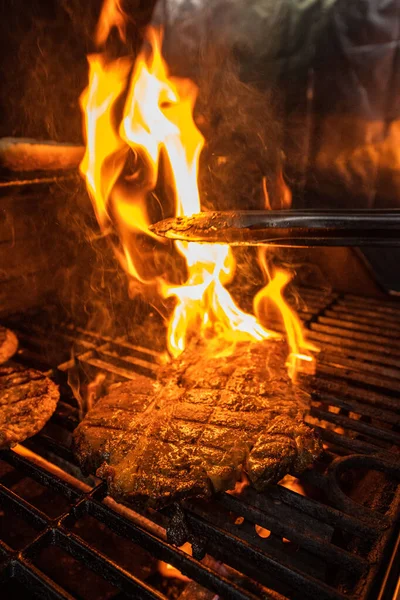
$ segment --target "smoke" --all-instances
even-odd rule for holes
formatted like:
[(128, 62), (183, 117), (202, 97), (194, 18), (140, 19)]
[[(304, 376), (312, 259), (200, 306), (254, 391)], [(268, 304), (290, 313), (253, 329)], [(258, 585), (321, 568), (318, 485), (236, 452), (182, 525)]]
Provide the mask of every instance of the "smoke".
[[(82, 124), (78, 101), (79, 96), (87, 82), (87, 55), (95, 51), (94, 36), (103, 0), (47, 0), (43, 2), (27, 2), (23, 0), (14, 0), (10, 2), (2, 2), (0, 8), (1, 57), (0, 62), (0, 73), (2, 84), (0, 103), (0, 136), (25, 137), (77, 143), (82, 143)], [(121, 2), (127, 15), (132, 15), (127, 27), (128, 50), (135, 54), (141, 42), (140, 31), (150, 20), (155, 0), (125, 0)], [(116, 42), (117, 36), (113, 35), (115, 53), (122, 49)]]
[(84, 56), (87, 49), (85, 38), (81, 36), (77, 42), (71, 21), (61, 2), (26, 3), (22, 0), (15, 0), (11, 3), (3, 3), (0, 12), (0, 24), (2, 47), (0, 65), (2, 85), (1, 96), (1, 135), (77, 142), (81, 141), (81, 122), (77, 102), (77, 91), (85, 84), (86, 72)]
[(109, 237), (101, 234), (83, 182), (77, 181), (76, 187), (65, 192), (65, 202), (60, 202), (57, 218), (61, 232), (65, 240), (62, 259), (58, 263), (54, 276), (60, 302), (68, 319), (78, 326), (108, 336), (129, 335), (138, 339), (140, 335), (141, 325), (153, 310), (151, 298), (145, 297), (137, 289), (133, 295), (129, 280), (114, 255)]
[[(201, 156), (200, 169), (200, 191), (204, 209), (215, 209), (220, 210), (265, 208), (264, 180), (271, 208), (280, 208), (283, 203), (283, 190), (280, 185), (279, 175), (282, 169), (281, 139), (282, 135), (281, 127), (274, 108), (274, 100), (271, 92), (262, 92), (240, 80), (239, 73), (239, 66), (231, 54), (226, 53), (221, 62), (221, 50), (213, 48), (202, 55), (198, 80), (200, 91), (196, 112), (198, 125), (206, 139), (206, 144)], [(219, 53), (219, 60), (215, 57)]]
[(207, 20), (199, 18), (200, 23), (194, 44), (190, 34), (194, 25), (192, 21), (173, 21), (174, 32), (166, 29), (163, 51), (172, 74), (190, 77), (200, 88), (195, 110), (195, 122), (205, 138), (205, 146), (201, 154), (199, 183), (202, 205), (205, 210), (253, 209), (265, 207), (265, 187), (272, 208), (281, 208), (284, 203), (284, 191), (280, 177), (284, 168), (282, 146), (283, 133), (278, 110), (280, 99), (278, 91), (274, 89), (263, 89), (254, 82), (249, 81), (237, 52), (237, 44), (223, 38), (223, 31), (220, 37), (202, 31), (201, 23)]

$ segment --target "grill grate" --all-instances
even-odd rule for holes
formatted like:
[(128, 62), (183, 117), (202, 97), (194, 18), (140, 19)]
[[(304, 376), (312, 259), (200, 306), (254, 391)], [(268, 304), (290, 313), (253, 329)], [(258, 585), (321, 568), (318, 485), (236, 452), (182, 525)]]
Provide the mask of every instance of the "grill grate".
[[(282, 485), (273, 486), (263, 495), (248, 487), (239, 495), (221, 494), (211, 502), (187, 500), (181, 506), (189, 529), (209, 556), (200, 561), (168, 543), (166, 529), (174, 514), (173, 509), (141, 515), (107, 498), (104, 484), (93, 478), (83, 479), (70, 450), (71, 433), (78, 422), (78, 409), (66, 383), (66, 371), (73, 365), (92, 382), (100, 371), (107, 376), (97, 391), (102, 392), (111, 381), (129, 379), (135, 370), (153, 378), (162, 355), (150, 348), (139, 346), (125, 338), (111, 339), (63, 323), (49, 336), (45, 318), (37, 317), (33, 323), (19, 317), (8, 320), (22, 341), (17, 361), (49, 371), (60, 382), (62, 394), (56, 414), (40, 434), (13, 450), (0, 452), (0, 504), (7, 521), (7, 514), (25, 523), (30, 531), (19, 540), (8, 540), (0, 524), (0, 584), (21, 586), (34, 597), (59, 598), (165, 598), (165, 590), (151, 577), (135, 572), (135, 559), (124, 565), (127, 553), (144, 552), (149, 561), (159, 560), (171, 564), (191, 580), (181, 598), (284, 598), (376, 598), (394, 547), (398, 530), (400, 491), (397, 485), (400, 474), (400, 405), (397, 398), (400, 387), (400, 304), (337, 294), (322, 295), (319, 290), (301, 290), (303, 302), (298, 311), (309, 332), (309, 338), (321, 347), (312, 393), (312, 404), (309, 420), (320, 431), (326, 446), (325, 457), (300, 480), (309, 495), (305, 496)], [(62, 582), (46, 570), (48, 551), (56, 558), (61, 551), (104, 581), (104, 594), (74, 589), (73, 576)], [(126, 551), (119, 559), (83, 536), (82, 523), (89, 518), (94, 537), (106, 528)], [(24, 479), (32, 481), (58, 500), (51, 501), (55, 515), (37, 505), (36, 496), (26, 498)], [(264, 538), (259, 535), (254, 525), (264, 528)], [(70, 359), (71, 344), (76, 348), (74, 360)]]

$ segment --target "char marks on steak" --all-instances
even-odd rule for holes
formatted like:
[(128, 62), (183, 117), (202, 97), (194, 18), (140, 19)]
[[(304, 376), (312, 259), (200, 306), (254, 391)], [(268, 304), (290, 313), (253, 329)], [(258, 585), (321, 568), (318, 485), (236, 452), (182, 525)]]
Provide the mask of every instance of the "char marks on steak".
[(21, 442), (39, 432), (54, 412), (59, 398), (58, 386), (42, 373), (32, 369), (26, 369), (18, 365), (0, 366), (0, 448), (7, 448)]
[(321, 444), (313, 431), (302, 421), (309, 397), (289, 380), (285, 365), (286, 343), (267, 341), (254, 344), (239, 344), (233, 355), (213, 359), (196, 347), (184, 352), (180, 359), (160, 370), (158, 381), (154, 383), (140, 376), (113, 389), (109, 395), (101, 399), (80, 424), (74, 434), (76, 452), (82, 468), (107, 480), (109, 492), (115, 499), (128, 503), (139, 503), (151, 506), (161, 506), (185, 497), (196, 496), (208, 497), (214, 492), (232, 489), (244, 470), (255, 488), (261, 491), (268, 484), (279, 480), (289, 471), (300, 472), (312, 464), (321, 451)]
[(18, 346), (18, 342), (17, 338), (14, 333), (10, 330), (0, 325), (0, 365), (8, 360), (14, 355), (17, 350)]

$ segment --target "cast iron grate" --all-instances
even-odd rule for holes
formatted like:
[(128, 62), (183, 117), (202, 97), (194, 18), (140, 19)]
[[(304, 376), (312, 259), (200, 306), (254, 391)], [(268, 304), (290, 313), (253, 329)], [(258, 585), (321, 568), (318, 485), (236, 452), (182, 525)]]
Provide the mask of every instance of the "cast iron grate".
[[(66, 372), (74, 365), (92, 383), (100, 372), (105, 375), (93, 393), (102, 393), (109, 383), (131, 377), (134, 370), (153, 377), (161, 354), (124, 338), (107, 338), (61, 323), (50, 337), (41, 316), (30, 322), (17, 316), (7, 323), (17, 331), (22, 344), (17, 361), (50, 371), (61, 385), (62, 395), (56, 414), (40, 434), (13, 450), (0, 452), (0, 504), (4, 523), (0, 520), (0, 584), (12, 594), (22, 586), (27, 597), (66, 598), (165, 598), (166, 591), (146, 569), (137, 570), (137, 562), (165, 561), (192, 580), (173, 592), (173, 598), (315, 598), (376, 598), (387, 575), (395, 573), (395, 565), (389, 570), (397, 540), (399, 516), (400, 380), (400, 303), (323, 293), (314, 289), (300, 290), (303, 301), (298, 310), (312, 340), (320, 345), (317, 374), (313, 380), (312, 403), (309, 420), (320, 431), (326, 446), (325, 456), (315, 468), (300, 478), (307, 497), (282, 485), (271, 486), (265, 495), (246, 487), (240, 495), (220, 494), (213, 502), (187, 501), (181, 504), (184, 519), (193, 537), (200, 541), (208, 555), (201, 561), (168, 543), (166, 531), (171, 518), (177, 518), (173, 510), (140, 514), (120, 505), (107, 497), (105, 487), (99, 480), (82, 478), (70, 449), (71, 434), (78, 421), (78, 408), (66, 384)], [(26, 524), (27, 530), (19, 536), (4, 533), (11, 518)], [(98, 538), (107, 530), (121, 551), (112, 553), (108, 542), (99, 549)], [(75, 565), (65, 578), (50, 568), (51, 561)], [(50, 495), (47, 504), (37, 503), (44, 493)], [(78, 578), (89, 584), (76, 588)], [(71, 344), (75, 345), (74, 359), (70, 359)], [(26, 492), (38, 485), (42, 492)]]

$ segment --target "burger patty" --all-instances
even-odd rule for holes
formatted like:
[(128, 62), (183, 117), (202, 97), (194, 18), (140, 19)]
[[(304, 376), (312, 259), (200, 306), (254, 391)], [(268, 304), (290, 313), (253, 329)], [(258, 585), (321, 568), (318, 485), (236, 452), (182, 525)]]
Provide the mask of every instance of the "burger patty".
[(0, 366), (0, 449), (7, 448), (21, 442), (39, 432), (54, 412), (59, 398), (58, 386), (42, 373), (32, 369), (27, 369), (17, 365), (11, 366)]
[(257, 490), (262, 490), (270, 483), (278, 481), (290, 471), (298, 473), (309, 467), (321, 452), (321, 444), (314, 431), (302, 421), (308, 402), (308, 395), (290, 382), (285, 365), (287, 346), (278, 340), (251, 344), (239, 344), (231, 357), (211, 358), (202, 350), (196, 347), (184, 352), (179, 359), (160, 370), (157, 383), (141, 377), (116, 387), (96, 404), (74, 432), (76, 454), (83, 470), (97, 475), (107, 481), (110, 495), (122, 502), (158, 507), (183, 498), (195, 496), (208, 497), (217, 492), (233, 488), (244, 472)]

